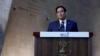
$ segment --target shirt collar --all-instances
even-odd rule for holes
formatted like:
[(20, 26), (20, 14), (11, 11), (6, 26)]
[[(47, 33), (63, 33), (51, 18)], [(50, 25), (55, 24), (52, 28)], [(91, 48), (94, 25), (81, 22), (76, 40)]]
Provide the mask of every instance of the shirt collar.
[[(60, 25), (62, 22), (63, 21), (59, 19)], [(66, 23), (67, 19), (64, 19), (64, 23)]]

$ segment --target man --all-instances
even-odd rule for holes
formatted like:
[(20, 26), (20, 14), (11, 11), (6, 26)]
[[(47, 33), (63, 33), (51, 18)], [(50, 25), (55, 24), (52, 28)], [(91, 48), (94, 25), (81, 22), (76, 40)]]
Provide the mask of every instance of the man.
[(58, 18), (59, 19), (55, 21), (50, 23), (48, 29), (48, 31), (73, 31), (71, 32), (75, 31), (78, 31), (77, 24), (77, 23), (73, 21), (68, 19), (66, 16), (66, 12), (67, 12), (65, 7), (61, 6), (57, 6), (59, 7), (56, 7), (56, 13)]

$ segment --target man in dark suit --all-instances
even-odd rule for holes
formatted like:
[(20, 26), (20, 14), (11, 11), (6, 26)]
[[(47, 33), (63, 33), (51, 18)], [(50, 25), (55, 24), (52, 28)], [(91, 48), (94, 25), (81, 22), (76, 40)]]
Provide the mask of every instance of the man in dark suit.
[(56, 13), (58, 18), (59, 19), (55, 21), (50, 23), (48, 29), (48, 31), (69, 31), (73, 32), (74, 31), (78, 31), (77, 24), (75, 21), (69, 20), (66, 16), (66, 12), (67, 12), (65, 7), (61, 6), (57, 6), (59, 7), (56, 7)]

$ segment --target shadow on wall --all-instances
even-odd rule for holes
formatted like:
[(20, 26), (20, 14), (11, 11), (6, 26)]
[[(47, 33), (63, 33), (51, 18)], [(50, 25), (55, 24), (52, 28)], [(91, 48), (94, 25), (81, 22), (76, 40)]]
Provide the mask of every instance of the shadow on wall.
[(2, 25), (0, 25), (0, 55), (1, 53), (4, 40), (4, 33), (2, 27)]

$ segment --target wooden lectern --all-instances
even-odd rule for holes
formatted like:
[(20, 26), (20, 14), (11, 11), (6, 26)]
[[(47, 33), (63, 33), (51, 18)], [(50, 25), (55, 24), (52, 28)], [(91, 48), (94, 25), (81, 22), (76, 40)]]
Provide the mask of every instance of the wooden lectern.
[(35, 36), (35, 56), (88, 56), (88, 41), (93, 35), (93, 33), (91, 32), (33, 32), (33, 36)]

